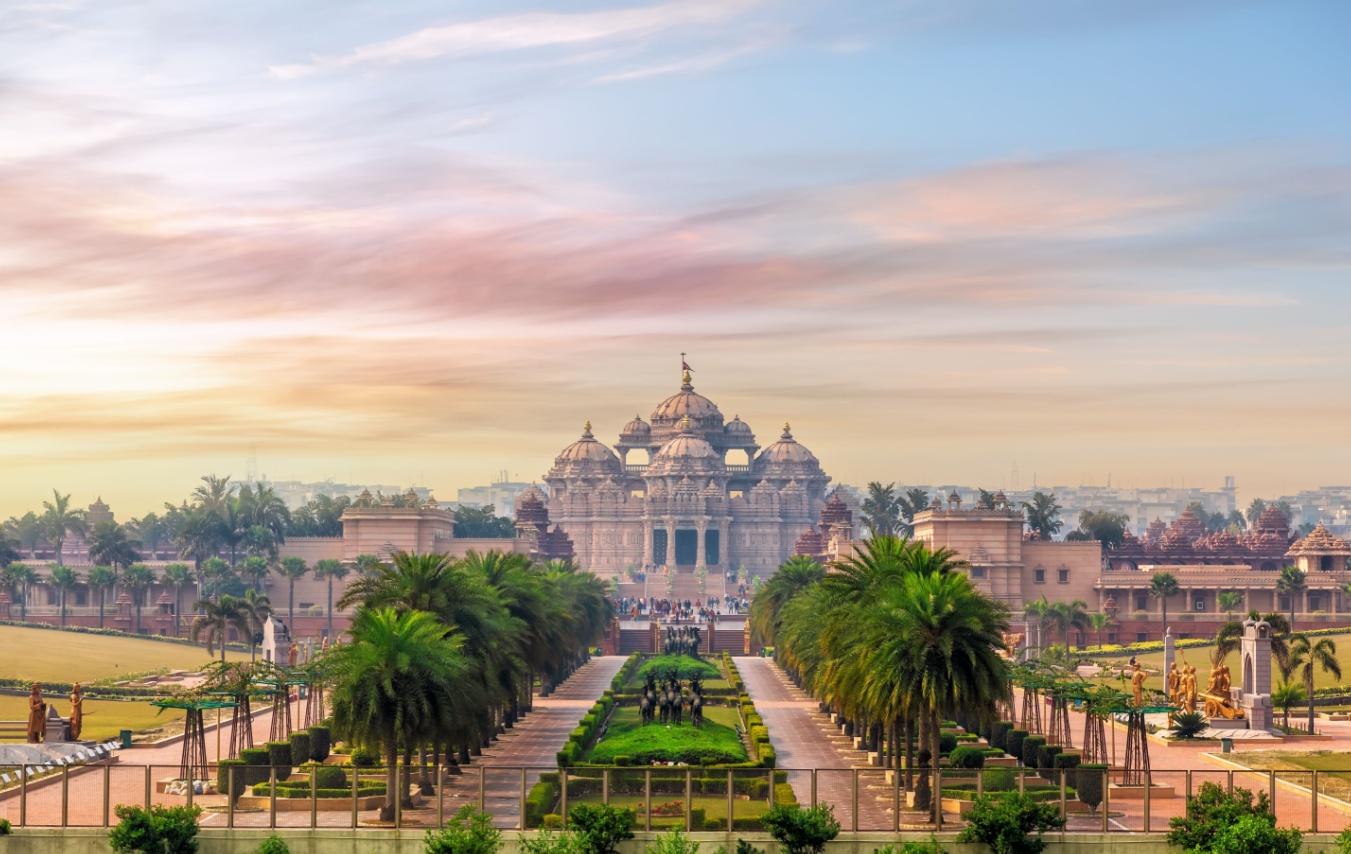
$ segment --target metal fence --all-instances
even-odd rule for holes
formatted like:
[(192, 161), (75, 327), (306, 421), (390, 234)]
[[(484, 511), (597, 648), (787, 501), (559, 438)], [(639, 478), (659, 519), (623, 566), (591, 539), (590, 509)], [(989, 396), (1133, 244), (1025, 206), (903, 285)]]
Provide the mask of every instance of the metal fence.
[(816, 769), (729, 769), (710, 767), (576, 767), (564, 774), (556, 767), (414, 765), (398, 768), (396, 790), (409, 793), (397, 801), (392, 821), (379, 821), (387, 785), (387, 768), (334, 766), (325, 779), (287, 767), (226, 765), (188, 786), (179, 779), (180, 767), (103, 763), (49, 770), (44, 766), (0, 766), (0, 815), (20, 827), (106, 827), (117, 823), (117, 806), (184, 805), (201, 807), (204, 828), (439, 828), (467, 804), (491, 813), (496, 827), (528, 829), (565, 823), (569, 810), (581, 803), (606, 803), (635, 809), (638, 829), (762, 832), (760, 818), (775, 802), (830, 803), (845, 831), (953, 830), (978, 796), (996, 791), (1016, 791), (1055, 805), (1071, 833), (1157, 832), (1167, 830), (1169, 819), (1184, 814), (1186, 801), (1206, 783), (1264, 794), (1273, 803), (1279, 824), (1313, 832), (1337, 832), (1347, 826), (1351, 810), (1351, 766), (1335, 770), (1259, 771), (1218, 768), (1151, 771), (1148, 786), (1121, 787), (1121, 770), (1038, 771), (1024, 768), (928, 769), (929, 783), (944, 807), (937, 828), (909, 805), (913, 796), (901, 774), (882, 768)]

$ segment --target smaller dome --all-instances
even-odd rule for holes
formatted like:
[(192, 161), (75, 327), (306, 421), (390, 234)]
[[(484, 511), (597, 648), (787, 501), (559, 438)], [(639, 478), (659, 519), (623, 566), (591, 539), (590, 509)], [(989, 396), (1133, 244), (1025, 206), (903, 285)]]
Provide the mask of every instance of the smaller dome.
[(626, 437), (648, 437), (651, 433), (651, 426), (642, 419), (640, 415), (636, 415), (634, 419), (624, 426), (621, 436)]
[(1289, 520), (1277, 505), (1269, 503), (1259, 516), (1254, 528), (1258, 531), (1274, 531), (1289, 532)]
[(563, 450), (555, 461), (559, 464), (574, 463), (596, 463), (606, 466), (619, 466), (619, 460), (615, 453), (609, 448), (595, 439), (591, 429), (591, 423), (587, 421), (580, 439)]
[(804, 446), (798, 443), (792, 436), (789, 423), (785, 423), (780, 439), (767, 447), (757, 455), (756, 464), (797, 463), (811, 465), (818, 464), (817, 458)]
[(746, 422), (741, 421), (738, 415), (730, 422), (725, 425), (725, 431), (730, 434), (741, 435), (748, 435), (752, 434), (752, 430)]

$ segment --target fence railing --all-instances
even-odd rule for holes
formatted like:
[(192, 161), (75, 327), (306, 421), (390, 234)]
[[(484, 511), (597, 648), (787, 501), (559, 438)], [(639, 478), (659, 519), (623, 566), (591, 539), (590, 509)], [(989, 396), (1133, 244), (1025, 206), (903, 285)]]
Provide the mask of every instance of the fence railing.
[[(1274, 805), (1278, 823), (1310, 831), (1338, 831), (1351, 824), (1351, 761), (1344, 770), (1258, 771), (1235, 768), (1152, 770), (1145, 785), (1128, 785), (1121, 769), (1040, 770), (1028, 768), (916, 769), (908, 787), (905, 773), (880, 768), (776, 769), (679, 766), (573, 768), (428, 764), (397, 767), (393, 811), (382, 816), (390, 777), (388, 768), (325, 764), (320, 770), (244, 765), (211, 766), (205, 779), (184, 782), (179, 766), (149, 766), (108, 763), (52, 768), (45, 766), (0, 766), (0, 815), (19, 827), (106, 827), (117, 823), (117, 806), (184, 805), (199, 807), (204, 828), (438, 828), (468, 804), (491, 814), (497, 827), (524, 829), (563, 825), (570, 809), (581, 803), (605, 803), (634, 809), (637, 829), (736, 832), (762, 832), (761, 816), (777, 802), (831, 803), (845, 831), (952, 830), (980, 795), (1012, 790), (1055, 805), (1071, 834), (1166, 831), (1169, 819), (1184, 814), (1186, 801), (1207, 783), (1265, 793)], [(937, 824), (911, 806), (921, 773), (942, 805)]]

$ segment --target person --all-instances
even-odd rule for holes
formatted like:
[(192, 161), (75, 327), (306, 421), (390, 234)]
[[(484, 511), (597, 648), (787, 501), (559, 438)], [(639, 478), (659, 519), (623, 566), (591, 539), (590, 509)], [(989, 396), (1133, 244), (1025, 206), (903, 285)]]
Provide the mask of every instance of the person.
[(72, 741), (79, 741), (82, 729), (82, 706), (83, 702), (82, 687), (79, 683), (74, 683), (70, 698), (71, 708), (69, 720), (69, 736)]
[(42, 697), (40, 683), (34, 682), (31, 686), (29, 702), (30, 710), (27, 738), (29, 743), (39, 743), (44, 740), (46, 705)]

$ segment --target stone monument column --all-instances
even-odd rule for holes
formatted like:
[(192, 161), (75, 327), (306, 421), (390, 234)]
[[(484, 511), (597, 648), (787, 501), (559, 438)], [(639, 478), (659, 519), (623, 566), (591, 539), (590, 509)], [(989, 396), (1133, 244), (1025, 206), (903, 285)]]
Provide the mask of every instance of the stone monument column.
[(1244, 633), (1240, 642), (1241, 687), (1239, 701), (1251, 730), (1269, 730), (1273, 722), (1273, 710), (1271, 698), (1272, 677), (1271, 670), (1271, 625), (1264, 621), (1245, 620), (1243, 624)]
[(707, 562), (706, 547), (706, 536), (708, 525), (706, 520), (701, 519), (696, 523), (697, 535), (697, 541), (696, 558), (695, 562), (697, 567), (706, 567)]
[(654, 530), (654, 526), (651, 520), (645, 520), (643, 523), (643, 556), (642, 561), (644, 570), (653, 563), (654, 548), (653, 544)]
[(719, 550), (719, 562), (718, 564), (724, 573), (731, 566), (730, 549), (730, 521), (724, 517), (718, 523), (719, 540), (718, 544)]
[(1164, 641), (1164, 651), (1163, 672), (1166, 678), (1167, 674), (1170, 673), (1175, 660), (1175, 642), (1170, 630), (1165, 629)]
[(675, 523), (673, 519), (667, 519), (665, 522), (666, 534), (667, 532), (665, 555), (664, 556), (665, 566), (673, 568), (675, 565)]

